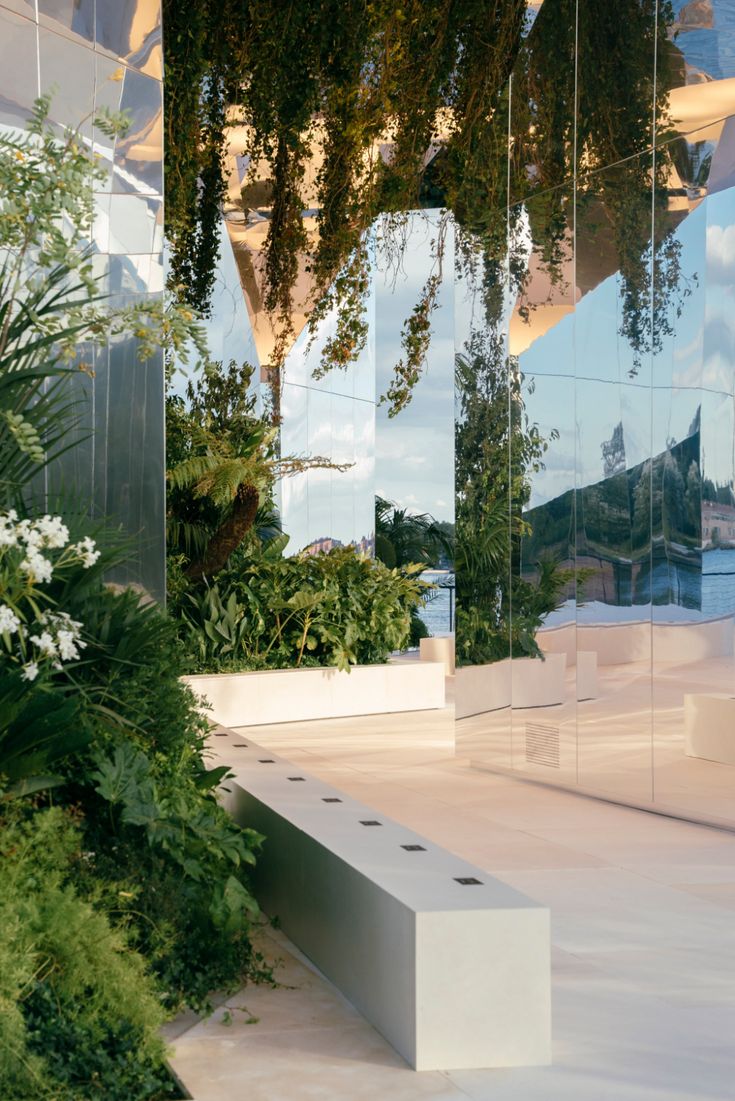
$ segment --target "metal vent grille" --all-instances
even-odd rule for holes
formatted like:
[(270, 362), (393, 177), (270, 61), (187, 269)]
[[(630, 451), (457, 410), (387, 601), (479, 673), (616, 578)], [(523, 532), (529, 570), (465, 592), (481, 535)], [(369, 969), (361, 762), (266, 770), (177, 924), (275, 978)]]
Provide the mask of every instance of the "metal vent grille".
[(559, 728), (553, 725), (538, 723), (527, 723), (525, 728), (526, 748), (526, 760), (530, 763), (540, 764), (552, 768), (560, 768), (560, 753)]

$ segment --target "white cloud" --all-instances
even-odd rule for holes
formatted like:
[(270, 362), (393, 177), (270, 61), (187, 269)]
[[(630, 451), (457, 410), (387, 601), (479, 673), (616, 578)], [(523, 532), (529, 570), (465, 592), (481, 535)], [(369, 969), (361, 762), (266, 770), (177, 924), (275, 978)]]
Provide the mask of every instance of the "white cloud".
[(731, 286), (735, 281), (735, 225), (722, 226), (718, 225), (710, 225), (707, 229), (706, 241), (707, 279), (709, 283), (717, 283)]

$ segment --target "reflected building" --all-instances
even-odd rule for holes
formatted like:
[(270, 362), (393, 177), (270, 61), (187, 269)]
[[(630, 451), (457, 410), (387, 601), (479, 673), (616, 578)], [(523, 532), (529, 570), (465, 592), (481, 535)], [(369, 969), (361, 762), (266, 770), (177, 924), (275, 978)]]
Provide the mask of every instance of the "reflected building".
[(735, 825), (735, 661), (733, 653), (735, 590), (735, 23), (728, 0), (694, 3), (625, 0), (615, 6), (592, 0), (544, 0), (519, 56), (504, 98), (505, 189), (494, 196), (495, 222), (488, 231), (459, 227), (475, 265), (457, 264), (455, 296), (457, 375), (457, 732), (458, 752), (474, 764), (692, 818)]
[[(36, 96), (54, 90), (50, 119), (60, 128), (81, 128), (82, 138), (108, 169), (107, 181), (95, 196), (96, 211), (94, 241), (100, 286), (115, 306), (163, 296), (163, 147), (161, 17), (159, 0), (0, 0), (0, 125), (7, 134), (23, 130)], [(79, 443), (47, 476), (50, 497), (67, 492), (76, 503), (89, 500), (93, 514), (117, 520), (133, 544), (130, 564), (116, 570), (115, 580), (136, 582), (161, 599), (165, 593), (164, 386), (162, 354), (140, 363), (135, 339), (114, 338), (106, 348), (82, 349), (87, 361), (93, 357), (94, 376), (78, 373)], [(101, 107), (127, 112), (131, 123), (125, 137), (114, 141), (94, 128), (92, 118)]]

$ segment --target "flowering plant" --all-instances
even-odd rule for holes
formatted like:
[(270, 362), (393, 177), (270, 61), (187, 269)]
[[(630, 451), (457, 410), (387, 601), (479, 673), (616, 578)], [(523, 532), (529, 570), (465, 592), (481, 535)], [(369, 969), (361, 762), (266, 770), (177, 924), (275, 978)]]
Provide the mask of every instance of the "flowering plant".
[(93, 539), (86, 537), (75, 543), (71, 542), (69, 530), (60, 516), (45, 515), (34, 520), (19, 518), (13, 509), (0, 514), (0, 656), (10, 663), (21, 666), (23, 680), (34, 681), (42, 671), (60, 670), (65, 662), (77, 660), (86, 644), (81, 635), (83, 625), (55, 607), (53, 599), (45, 587), (54, 579), (61, 579), (74, 567), (91, 568), (101, 556)]

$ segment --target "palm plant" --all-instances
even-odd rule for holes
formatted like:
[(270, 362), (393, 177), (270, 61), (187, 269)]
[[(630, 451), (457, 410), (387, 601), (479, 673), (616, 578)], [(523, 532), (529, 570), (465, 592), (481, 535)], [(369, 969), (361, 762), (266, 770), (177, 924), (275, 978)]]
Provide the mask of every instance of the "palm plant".
[(400, 568), (413, 564), (433, 565), (443, 555), (451, 560), (454, 552), (453, 540), (429, 513), (414, 514), (376, 495), (375, 522), (375, 553), (378, 558), (391, 568)]

